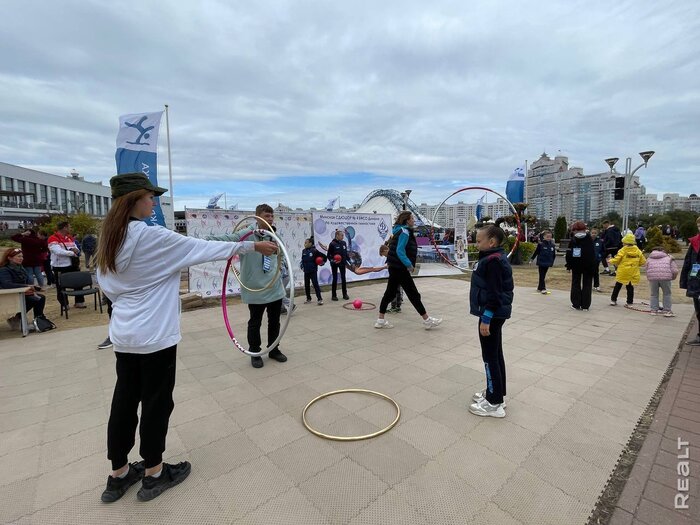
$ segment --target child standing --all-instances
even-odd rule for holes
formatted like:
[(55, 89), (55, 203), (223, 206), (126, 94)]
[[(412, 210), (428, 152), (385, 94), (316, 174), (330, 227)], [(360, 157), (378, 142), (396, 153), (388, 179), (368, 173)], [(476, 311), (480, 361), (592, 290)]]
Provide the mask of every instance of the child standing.
[(590, 233), (593, 241), (595, 259), (596, 263), (595, 270), (593, 274), (593, 289), (597, 292), (601, 292), (600, 285), (600, 279), (599, 268), (601, 261), (604, 265), (604, 268), (607, 269), (607, 262), (605, 258), (605, 249), (603, 240), (598, 237), (598, 230), (592, 229)]
[(514, 286), (511, 266), (501, 245), (505, 236), (502, 228), (490, 224), (477, 232), (476, 244), (479, 250), (479, 259), (472, 274), (470, 294), (470, 313), (479, 317), (478, 329), (486, 377), (486, 389), (474, 394), (469, 410), (473, 414), (480, 416), (501, 418), (505, 417), (506, 373), (502, 344), (502, 329), (505, 322), (511, 316)]
[(572, 280), (570, 294), (571, 308), (577, 310), (588, 311), (592, 301), (592, 286), (594, 273), (596, 268), (594, 249), (592, 238), (586, 230), (586, 224), (582, 221), (575, 221), (571, 228), (572, 238), (566, 253), (566, 269), (572, 272)]
[(312, 302), (310, 290), (311, 283), (313, 283), (314, 290), (316, 295), (318, 305), (323, 305), (323, 301), (318, 281), (317, 272), (318, 267), (317, 258), (321, 257), (323, 265), (327, 261), (326, 256), (319, 252), (314, 246), (313, 238), (309, 238), (305, 240), (300, 266), (304, 273), (304, 282), (306, 297), (305, 305)]
[[(696, 317), (699, 323), (698, 334), (694, 340), (688, 340), (686, 344), (696, 346), (700, 345), (700, 232), (699, 234), (688, 239), (689, 246), (684, 261), (680, 276), (680, 288), (686, 290), (686, 296), (691, 297), (693, 301)], [(700, 231), (700, 217), (698, 217), (696, 223), (699, 233)]]
[(646, 263), (646, 259), (641, 251), (637, 246), (634, 234), (628, 233), (623, 237), (622, 242), (623, 246), (609, 262), (617, 268), (616, 273), (616, 282), (611, 297), (610, 305), (616, 306), (618, 296), (623, 284), (626, 286), (627, 294), (627, 299), (625, 307), (631, 307), (634, 299), (634, 285), (639, 284), (640, 278), (640, 267)]
[(543, 294), (547, 294), (545, 279), (548, 269), (553, 266), (556, 256), (556, 248), (552, 238), (552, 234), (550, 230), (545, 230), (541, 241), (537, 246), (529, 262), (532, 264), (533, 260), (537, 259), (537, 264), (539, 272), (539, 280), (537, 290)]
[(664, 251), (662, 247), (658, 246), (653, 248), (646, 263), (647, 273), (647, 277), (650, 287), (650, 310), (651, 315), (657, 315), (659, 312), (659, 287), (663, 292), (663, 308), (665, 317), (674, 317), (672, 310), (671, 283), (677, 276), (679, 272), (678, 268), (673, 258)]

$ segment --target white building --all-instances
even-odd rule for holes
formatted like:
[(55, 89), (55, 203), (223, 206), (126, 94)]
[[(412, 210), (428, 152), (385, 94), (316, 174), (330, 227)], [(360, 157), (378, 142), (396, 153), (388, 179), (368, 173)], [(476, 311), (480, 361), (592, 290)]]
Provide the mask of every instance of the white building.
[[(439, 204), (431, 205), (422, 202), (418, 208), (419, 212), (430, 220), (435, 216), (435, 222), (440, 225), (446, 228), (454, 228), (457, 218), (465, 218), (468, 220), (476, 216), (476, 203), (465, 203), (461, 201), (455, 204), (446, 204), (441, 207), (436, 216), (435, 213)], [(483, 204), (482, 217), (490, 217), (494, 220), (505, 216), (512, 215), (513, 213), (506, 201), (500, 198), (496, 198), (495, 202), (488, 202), (488, 196)]]
[[(87, 181), (74, 170), (67, 176), (61, 176), (0, 162), (0, 221), (7, 222), (13, 228), (15, 221), (31, 220), (42, 215), (62, 213), (67, 214), (82, 212), (98, 217), (104, 217), (111, 206), (111, 190), (108, 184)], [(167, 224), (170, 220), (170, 198), (161, 196), (161, 204)]]

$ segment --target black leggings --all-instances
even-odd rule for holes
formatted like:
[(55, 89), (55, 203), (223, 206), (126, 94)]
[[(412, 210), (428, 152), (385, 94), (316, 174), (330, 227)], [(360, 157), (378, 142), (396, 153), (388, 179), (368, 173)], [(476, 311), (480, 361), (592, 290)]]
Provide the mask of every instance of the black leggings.
[(693, 297), (693, 302), (695, 310), (697, 321), (698, 319), (698, 337), (700, 337), (700, 298), (698, 297)]
[(382, 298), (379, 313), (385, 314), (390, 303), (396, 299), (397, 291), (400, 286), (404, 291), (409, 300), (420, 316), (426, 315), (426, 310), (421, 301), (421, 296), (416, 287), (410, 272), (405, 267), (401, 268), (389, 267), (389, 276), (386, 289)]
[(545, 278), (549, 268), (548, 266), (538, 266), (539, 274), (538, 291), (542, 291), (546, 290)]
[[(627, 299), (627, 304), (633, 304), (634, 300), (634, 286), (630, 283), (626, 283)], [(617, 301), (618, 296), (623, 284), (617, 281), (614, 286), (611, 298), (612, 301)]]
[(343, 297), (347, 297), (346, 272), (346, 267), (344, 263), (336, 264), (331, 262), (330, 264), (332, 272), (332, 297), (337, 297), (337, 288), (338, 270), (341, 278), (341, 285)]
[(506, 371), (502, 345), (502, 329), (506, 319), (497, 319), (493, 318), (490, 324), (490, 335), (486, 337), (482, 336), (479, 330), (479, 336), (485, 368), (487, 388), (486, 389), (486, 398), (489, 403), (494, 404), (499, 404), (503, 403), (503, 398), (506, 394)]
[(174, 405), (172, 395), (175, 384), (176, 366), (176, 345), (150, 354), (139, 354), (115, 352), (117, 379), (113, 395), (107, 433), (108, 459), (112, 462), (112, 470), (118, 470), (128, 463), (128, 455), (135, 443), (135, 433), (138, 422), (137, 408), (141, 402), (140, 445), (140, 455), (144, 460), (146, 468), (152, 468), (162, 463), (162, 455), (165, 449), (169, 421)]

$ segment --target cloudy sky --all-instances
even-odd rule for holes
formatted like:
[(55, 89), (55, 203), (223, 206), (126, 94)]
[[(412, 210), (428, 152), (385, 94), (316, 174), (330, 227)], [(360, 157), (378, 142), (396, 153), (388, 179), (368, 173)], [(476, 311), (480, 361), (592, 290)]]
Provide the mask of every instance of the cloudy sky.
[[(700, 1), (546, 1), (373, 1), (287, 0), (170, 2), (102, 0), (23, 0), (3, 3), (0, 37), (0, 161), (65, 175), (74, 167), (88, 180), (107, 180), (114, 172), (115, 138), (120, 114), (157, 111), (169, 104), (176, 209), (204, 206), (212, 194), (226, 191), (227, 203), (246, 208), (263, 201), (301, 207), (320, 206), (339, 194), (343, 205), (359, 202), (375, 188), (413, 189), (413, 201), (436, 203), (460, 186), (480, 183), (501, 191), (511, 170), (543, 153), (563, 154), (589, 174), (605, 171), (604, 157), (626, 157), (651, 148), (657, 152), (640, 178), (650, 192), (700, 193)], [(167, 165), (163, 122), (159, 153), (160, 182), (167, 186)]]

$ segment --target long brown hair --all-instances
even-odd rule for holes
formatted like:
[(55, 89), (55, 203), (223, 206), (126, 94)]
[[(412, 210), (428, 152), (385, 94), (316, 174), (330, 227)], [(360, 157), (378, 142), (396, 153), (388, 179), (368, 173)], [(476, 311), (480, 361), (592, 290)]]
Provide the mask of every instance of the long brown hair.
[(21, 249), (17, 248), (9, 248), (4, 252), (0, 258), (0, 267), (6, 266), (9, 262), (10, 257), (13, 257), (20, 253), (23, 253)]
[(96, 261), (97, 267), (102, 273), (111, 272), (116, 273), (116, 256), (123, 244), (125, 239), (132, 210), (137, 202), (144, 197), (152, 192), (145, 189), (141, 189), (126, 194), (115, 199), (111, 207), (102, 223), (100, 237), (96, 254)]
[(395, 223), (397, 225), (405, 225), (412, 215), (411, 211), (406, 210), (401, 212), (400, 212), (397, 217)]

